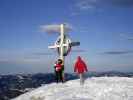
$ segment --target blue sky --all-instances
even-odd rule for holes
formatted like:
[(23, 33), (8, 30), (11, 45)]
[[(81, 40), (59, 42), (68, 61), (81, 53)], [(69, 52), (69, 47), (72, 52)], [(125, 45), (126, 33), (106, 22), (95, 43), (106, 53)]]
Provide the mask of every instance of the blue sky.
[(66, 23), (72, 27), (72, 31), (68, 33), (70, 37), (73, 41), (80, 41), (81, 45), (79, 47), (75, 47), (72, 49), (81, 51), (83, 52), (71, 52), (66, 58), (65, 66), (66, 72), (73, 72), (73, 65), (75, 61), (77, 56), (80, 55), (86, 62), (88, 66), (90, 71), (108, 71), (113, 70), (126, 72), (129, 71), (133, 72), (133, 27), (132, 29), (133, 23), (133, 0), (56, 0), (56, 2), (52, 0), (0, 0), (0, 74), (19, 73), (53, 72), (53, 64), (57, 57), (56, 51), (50, 50), (47, 47), (52, 44), (53, 44), (59, 34), (49, 34), (43, 31), (40, 26), (44, 26), (56, 24)]

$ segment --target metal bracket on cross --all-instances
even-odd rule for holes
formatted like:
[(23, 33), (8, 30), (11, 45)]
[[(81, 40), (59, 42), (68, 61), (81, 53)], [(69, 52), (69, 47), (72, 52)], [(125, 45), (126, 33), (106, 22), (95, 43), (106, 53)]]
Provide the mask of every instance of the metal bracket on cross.
[(63, 24), (61, 24), (60, 27), (60, 35), (55, 42), (53, 46), (48, 46), (48, 48), (53, 49), (57, 49), (58, 53), (60, 57), (60, 59), (64, 60), (64, 56), (67, 56), (71, 50), (71, 47), (74, 46), (79, 46), (80, 44), (80, 42), (72, 42), (69, 38), (69, 36), (68, 38), (64, 32), (65, 25)]

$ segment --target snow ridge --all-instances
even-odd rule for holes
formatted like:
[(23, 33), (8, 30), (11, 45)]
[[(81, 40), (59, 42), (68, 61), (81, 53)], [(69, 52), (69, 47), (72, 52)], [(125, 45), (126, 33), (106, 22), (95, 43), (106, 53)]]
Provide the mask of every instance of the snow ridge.
[(24, 94), (12, 100), (133, 100), (133, 78), (121, 77), (93, 77), (85, 80), (85, 84), (82, 86), (80, 86), (79, 81), (79, 79), (75, 80), (72, 80), (65, 83), (64, 84), (60, 83), (58, 84), (54, 83), (43, 86), (40, 87), (30, 92)]

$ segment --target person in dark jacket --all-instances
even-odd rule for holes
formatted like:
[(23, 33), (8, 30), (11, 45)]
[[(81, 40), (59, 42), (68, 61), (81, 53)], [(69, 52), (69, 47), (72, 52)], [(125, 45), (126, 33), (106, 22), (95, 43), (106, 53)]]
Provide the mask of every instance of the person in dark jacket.
[(58, 59), (57, 63), (56, 61), (54, 68), (55, 66), (55, 70), (56, 80), (57, 83), (61, 81), (62, 83), (63, 81), (63, 75), (62, 77), (63, 67), (64, 67), (62, 63), (63, 63), (61, 59)]
[(83, 76), (84, 72), (87, 72), (88, 71), (87, 66), (83, 60), (82, 60), (80, 56), (79, 57), (78, 55), (77, 60), (74, 66), (74, 72), (77, 72), (78, 76), (79, 74), (80, 80), (80, 84), (83, 85), (84, 84), (84, 80)]

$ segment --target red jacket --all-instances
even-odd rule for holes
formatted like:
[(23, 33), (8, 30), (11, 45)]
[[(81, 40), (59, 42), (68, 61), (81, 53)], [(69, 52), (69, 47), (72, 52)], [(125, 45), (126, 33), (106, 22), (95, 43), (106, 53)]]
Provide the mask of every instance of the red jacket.
[(80, 73), (84, 73), (86, 71), (87, 72), (88, 71), (87, 67), (85, 63), (80, 57), (79, 55), (78, 59), (75, 64), (74, 68), (74, 72), (78, 72), (80, 75)]
[(57, 71), (61, 71), (62, 69), (62, 65), (60, 64), (56, 64), (55, 67), (56, 72)]

